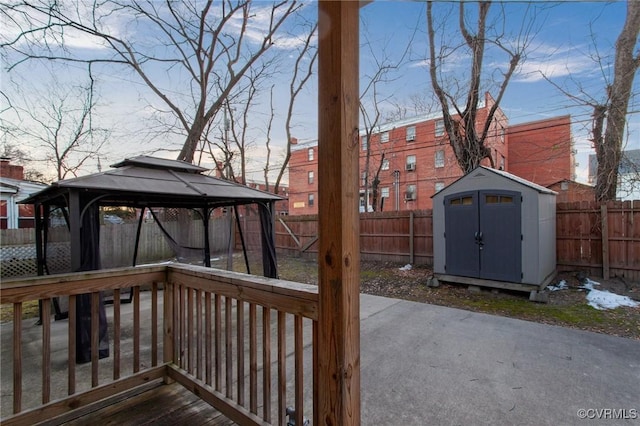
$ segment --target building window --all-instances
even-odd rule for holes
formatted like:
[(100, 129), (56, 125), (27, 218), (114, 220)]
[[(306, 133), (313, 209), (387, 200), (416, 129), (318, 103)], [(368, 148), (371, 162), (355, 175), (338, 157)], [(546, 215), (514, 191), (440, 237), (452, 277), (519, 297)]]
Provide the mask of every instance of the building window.
[(409, 142), (415, 141), (416, 135), (416, 127), (414, 126), (410, 126), (406, 128), (406, 141)]
[(405, 193), (405, 200), (408, 201), (415, 200), (416, 198), (416, 185), (412, 185), (407, 185), (407, 189)]
[(444, 150), (437, 150), (435, 153), (435, 167), (438, 168), (444, 167), (445, 163)]
[(385, 143), (389, 142), (389, 132), (387, 131), (382, 133), (381, 134), (380, 139), (381, 143)]
[(505, 143), (505, 131), (504, 127), (500, 126), (500, 141), (503, 143)]
[(406, 170), (409, 171), (414, 171), (416, 167), (416, 156), (414, 155), (408, 155), (406, 158)]
[(309, 171), (308, 174), (308, 182), (309, 184), (313, 184), (314, 182), (314, 173), (313, 171)]
[(389, 198), (389, 193), (390, 195), (389, 188), (390, 187), (385, 187), (381, 188), (381, 198)]
[(501, 170), (505, 170), (505, 157), (501, 155), (500, 157), (500, 161), (499, 168)]
[(361, 177), (361, 186), (366, 186), (367, 184), (367, 172), (365, 171), (366, 172), (362, 172)]
[(381, 170), (389, 170), (389, 160), (387, 159), (383, 159), (381, 166)]
[(443, 187), (445, 186), (444, 182), (436, 182), (435, 185), (435, 192), (438, 192), (445, 188)]
[(367, 151), (368, 147), (368, 137), (367, 135), (363, 135), (362, 137), (361, 135), (361, 147), (362, 151)]
[(308, 194), (308, 205), (309, 207), (314, 206), (314, 200), (315, 198), (313, 193), (309, 193), (311, 194)]
[(308, 151), (308, 161), (313, 161), (314, 159), (314, 152), (313, 148), (309, 148)]
[(435, 121), (435, 136), (443, 136), (445, 128), (444, 127), (444, 121), (441, 119), (439, 119)]

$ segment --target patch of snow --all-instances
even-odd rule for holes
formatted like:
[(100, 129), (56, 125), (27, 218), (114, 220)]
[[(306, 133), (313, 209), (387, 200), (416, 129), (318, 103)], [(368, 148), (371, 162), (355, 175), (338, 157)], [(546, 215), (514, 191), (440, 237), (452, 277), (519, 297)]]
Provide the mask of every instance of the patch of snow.
[(561, 280), (557, 285), (553, 286), (547, 286), (547, 289), (550, 291), (556, 291), (563, 290), (568, 288), (568, 286), (565, 280)]
[(586, 297), (589, 303), (588, 304), (594, 308), (599, 310), (612, 309), (623, 306), (632, 307), (636, 307), (640, 306), (640, 303), (633, 300), (627, 296), (620, 295), (606, 291), (594, 289), (594, 286), (601, 284), (587, 278), (586, 282), (580, 287), (589, 291)]
[(410, 271), (412, 269), (412, 265), (410, 264), (406, 264), (406, 265), (400, 268), (399, 269), (399, 270), (404, 271)]

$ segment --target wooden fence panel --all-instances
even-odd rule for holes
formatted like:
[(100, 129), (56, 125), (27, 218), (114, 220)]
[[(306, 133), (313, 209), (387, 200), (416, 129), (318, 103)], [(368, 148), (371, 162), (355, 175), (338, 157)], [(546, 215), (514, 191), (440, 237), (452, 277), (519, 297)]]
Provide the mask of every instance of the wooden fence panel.
[[(360, 243), (361, 259), (374, 261), (409, 262), (431, 265), (433, 258), (432, 211), (409, 211), (364, 213), (360, 215)], [(291, 255), (304, 255), (313, 256), (317, 255), (317, 215), (307, 215), (305, 216), (289, 216), (279, 217), (276, 221), (276, 246), (279, 251)], [(413, 220), (413, 230), (410, 225)]]
[(613, 202), (607, 203), (606, 210), (608, 235), (609, 272), (611, 276), (622, 276), (636, 279), (640, 279), (638, 272), (640, 269), (640, 257), (637, 249), (639, 240), (638, 235), (640, 232), (640, 201), (626, 201), (622, 202)]
[[(640, 280), (640, 201), (609, 202), (603, 207), (594, 202), (570, 203), (558, 203), (557, 208), (557, 264), (559, 270), (579, 270), (595, 276), (604, 276), (608, 270), (608, 275), (623, 277), (633, 280)], [(603, 235), (603, 227), (606, 231)]]
[[(558, 268), (562, 270), (582, 270), (586, 268), (600, 268), (602, 264), (601, 252), (595, 247), (600, 239), (600, 227), (596, 225), (595, 216), (596, 212), (594, 203), (584, 202), (558, 203), (556, 213), (556, 247)], [(592, 274), (596, 271), (590, 269), (588, 273)]]

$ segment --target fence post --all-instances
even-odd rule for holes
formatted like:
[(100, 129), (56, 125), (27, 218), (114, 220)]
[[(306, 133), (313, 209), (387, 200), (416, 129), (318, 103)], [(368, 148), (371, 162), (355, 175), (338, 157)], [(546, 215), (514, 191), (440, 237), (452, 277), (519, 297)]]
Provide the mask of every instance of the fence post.
[(410, 257), (409, 262), (410, 264), (414, 264), (415, 259), (414, 248), (414, 211), (410, 211), (409, 214), (409, 247)]
[(602, 251), (603, 279), (609, 279), (610, 270), (609, 269), (609, 249), (608, 226), (608, 218), (607, 203), (602, 203), (600, 209), (601, 207), (601, 229), (602, 247)]

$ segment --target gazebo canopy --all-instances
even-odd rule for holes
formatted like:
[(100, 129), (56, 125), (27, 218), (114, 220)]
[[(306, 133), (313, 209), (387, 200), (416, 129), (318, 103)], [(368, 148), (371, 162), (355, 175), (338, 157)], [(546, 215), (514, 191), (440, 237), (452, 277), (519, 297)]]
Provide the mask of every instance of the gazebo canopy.
[[(22, 203), (36, 205), (36, 232), (39, 272), (43, 271), (44, 255), (43, 245), (46, 245), (46, 232), (41, 236), (41, 231), (46, 230), (50, 208), (62, 207), (69, 225), (71, 236), (71, 271), (99, 269), (98, 243), (99, 239), (99, 224), (98, 207), (103, 206), (115, 206), (141, 208), (180, 208), (197, 210), (203, 222), (205, 239), (204, 254), (204, 266), (210, 266), (208, 221), (214, 208), (253, 204), (257, 205), (260, 217), (264, 276), (277, 277), (277, 266), (275, 251), (273, 214), (275, 202), (284, 198), (267, 192), (203, 174), (207, 169), (182, 161), (143, 156), (139, 156), (114, 164), (109, 171), (71, 179), (59, 181), (25, 199)], [(136, 263), (138, 240), (136, 240), (133, 264)]]
[(259, 203), (269, 203), (284, 199), (283, 197), (203, 174), (207, 169), (183, 161), (163, 159), (146, 156), (137, 156), (112, 165), (112, 169), (101, 173), (55, 182), (43, 190), (22, 201), (26, 204), (66, 205), (69, 201), (64, 198), (71, 191), (77, 191), (104, 206), (151, 207), (185, 208), (220, 207)]

